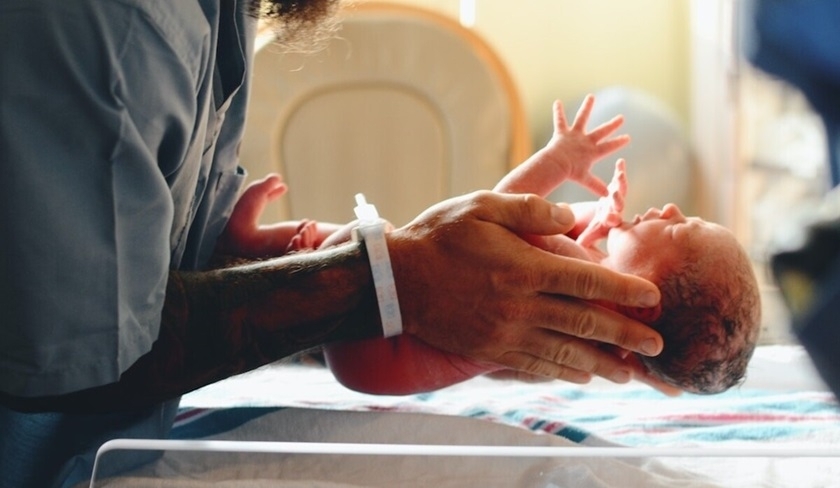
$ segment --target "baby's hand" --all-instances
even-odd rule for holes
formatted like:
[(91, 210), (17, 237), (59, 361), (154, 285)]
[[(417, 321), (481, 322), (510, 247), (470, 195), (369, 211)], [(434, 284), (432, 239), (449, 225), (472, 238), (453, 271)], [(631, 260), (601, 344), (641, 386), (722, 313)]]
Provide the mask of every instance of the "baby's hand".
[(598, 241), (607, 237), (610, 229), (621, 225), (623, 221), (623, 212), (625, 204), (627, 188), (626, 163), (624, 159), (619, 159), (616, 163), (613, 177), (608, 188), (608, 195), (600, 198), (594, 215), (586, 229), (578, 236), (577, 241), (583, 248), (592, 248)]
[(584, 100), (571, 126), (568, 126), (561, 101), (554, 101), (554, 133), (546, 148), (550, 157), (567, 171), (568, 179), (575, 181), (602, 197), (607, 194), (607, 185), (590, 171), (593, 165), (602, 158), (626, 145), (631, 138), (627, 135), (621, 135), (610, 139), (606, 139), (623, 124), (623, 116), (617, 116), (587, 133), (586, 128), (595, 99), (593, 95), (588, 95)]

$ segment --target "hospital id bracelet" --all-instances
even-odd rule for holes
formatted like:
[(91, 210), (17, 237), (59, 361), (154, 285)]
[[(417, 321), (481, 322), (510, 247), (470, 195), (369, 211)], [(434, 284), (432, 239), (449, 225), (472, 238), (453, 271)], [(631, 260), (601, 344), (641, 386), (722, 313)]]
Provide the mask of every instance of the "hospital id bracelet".
[(359, 226), (353, 229), (353, 239), (358, 242), (362, 240), (365, 244), (369, 260), (380, 313), (384, 337), (392, 337), (401, 334), (403, 329), (401, 315), (391, 263), (384, 232), (386, 222), (380, 218), (374, 205), (367, 203), (363, 194), (359, 193), (355, 195), (357, 206), (353, 209), (359, 221)]

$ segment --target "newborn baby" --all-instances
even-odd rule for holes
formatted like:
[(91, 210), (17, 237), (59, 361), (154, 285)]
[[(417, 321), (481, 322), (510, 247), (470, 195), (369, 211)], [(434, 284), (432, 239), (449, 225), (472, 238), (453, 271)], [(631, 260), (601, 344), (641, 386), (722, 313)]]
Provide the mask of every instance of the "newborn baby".
[[(760, 301), (757, 282), (748, 256), (730, 231), (719, 225), (683, 215), (677, 206), (669, 204), (660, 209), (653, 208), (627, 222), (621, 216), (626, 189), (624, 161), (619, 159), (609, 194), (594, 205), (577, 205), (582, 230), (541, 242), (542, 247), (568, 256), (595, 261), (614, 270), (639, 276), (649, 280), (660, 288), (662, 299), (657, 309), (635, 309), (602, 304), (650, 325), (664, 337), (664, 350), (656, 357), (636, 355), (653, 377), (680, 390), (701, 394), (721, 393), (743, 380), (760, 328)], [(441, 388), (493, 370), (488, 366), (436, 351), (410, 337), (403, 336), (327, 347), (325, 356), (332, 371), (345, 386), (364, 392), (384, 394), (405, 394)], [(606, 253), (596, 246), (606, 238)]]
[[(572, 126), (567, 125), (560, 102), (554, 103), (555, 134), (547, 145), (505, 176), (493, 190), (503, 192), (534, 193), (544, 197), (564, 181), (571, 179), (602, 196), (598, 201), (572, 205), (579, 223), (567, 236), (523, 236), (535, 245), (560, 255), (597, 262), (620, 272), (631, 273), (649, 280), (661, 288), (662, 301), (656, 309), (630, 309), (607, 303), (600, 304), (653, 326), (664, 338), (664, 349), (657, 357), (629, 356), (627, 351), (615, 351), (637, 368), (636, 377), (668, 392), (683, 390), (698, 393), (720, 393), (741, 381), (756, 343), (760, 323), (760, 304), (757, 284), (749, 259), (731, 232), (719, 225), (684, 216), (676, 206), (670, 204), (625, 222), (622, 214), (627, 188), (624, 160), (618, 160), (610, 187), (591, 173), (592, 164), (629, 142), (627, 135), (606, 139), (623, 123), (619, 116), (588, 133), (584, 130), (595, 99), (587, 96)], [(407, 334), (395, 337), (329, 345), (325, 349), (326, 360), (336, 378), (350, 389), (377, 394), (407, 394), (436, 390), (498, 368), (433, 348)], [(268, 199), (264, 196), (269, 187), (265, 180), (249, 187), (235, 210), (228, 227), (241, 220), (238, 232), (227, 234), (237, 239), (252, 239), (257, 233), (256, 218)], [(289, 236), (299, 244), (313, 242), (325, 247), (348, 240), (350, 225), (334, 233), (335, 225), (316, 229), (313, 221), (301, 226), (308, 238)], [(239, 214), (252, 216), (248, 219), (233, 218)], [(605, 251), (597, 245), (606, 238)]]
[[(657, 381), (688, 392), (707, 394), (723, 392), (742, 381), (754, 350), (760, 327), (760, 301), (757, 282), (749, 258), (732, 233), (722, 226), (694, 217), (687, 219), (673, 203), (650, 211), (626, 223), (621, 216), (627, 189), (624, 161), (618, 160), (608, 194), (595, 203), (574, 205), (579, 224), (568, 236), (533, 237), (534, 244), (562, 255), (595, 261), (617, 271), (634, 274), (649, 280), (659, 287), (663, 297), (656, 310), (622, 309), (617, 310), (650, 325), (664, 337), (664, 350), (656, 357), (636, 355), (656, 385)], [(325, 351), (328, 364), (338, 380), (350, 388), (370, 393), (403, 394), (434, 390), (489, 371), (491, 367), (435, 350), (409, 336), (328, 346)], [(494, 190), (505, 192), (532, 192), (544, 197), (566, 179), (572, 179), (603, 195), (604, 185), (589, 170), (601, 156), (627, 143), (626, 137), (601, 142), (622, 123), (618, 118), (588, 133), (583, 132), (594, 98), (587, 97), (571, 128), (567, 127), (560, 104), (555, 104), (555, 135), (548, 145), (502, 179)], [(596, 246), (606, 238), (606, 253)], [(604, 302), (605, 307), (618, 308)]]
[[(659, 311), (652, 314), (634, 310), (623, 310), (626, 314), (650, 325), (664, 337), (664, 350), (656, 357), (637, 356), (649, 371), (663, 381), (686, 391), (708, 394), (725, 391), (742, 380), (755, 347), (760, 327), (760, 299), (758, 285), (749, 258), (732, 233), (722, 226), (694, 217), (685, 217), (676, 205), (669, 204), (660, 209), (654, 208), (628, 222), (622, 220), (623, 201), (626, 191), (623, 161), (618, 161), (611, 189), (611, 196), (600, 200), (590, 223), (576, 240), (592, 259), (614, 270), (645, 278), (659, 286), (662, 297)], [(606, 237), (606, 253), (601, 252), (594, 244)]]

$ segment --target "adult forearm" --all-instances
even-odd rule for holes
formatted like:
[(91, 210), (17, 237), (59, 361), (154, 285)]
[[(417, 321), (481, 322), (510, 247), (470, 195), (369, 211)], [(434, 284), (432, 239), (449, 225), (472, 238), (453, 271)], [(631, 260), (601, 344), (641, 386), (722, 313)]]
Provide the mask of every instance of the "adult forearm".
[(65, 395), (27, 399), (6, 399), (10, 406), (23, 410), (92, 412), (124, 410), (162, 401), (236, 374), (245, 372), (303, 350), (333, 341), (374, 337), (382, 334), (368, 261), (361, 244), (348, 244), (325, 251), (298, 254), (276, 259), (204, 272), (174, 272), (170, 275), (159, 335), (151, 350), (121, 375), (119, 382)]
[[(197, 369), (196, 373), (207, 372), (212, 373), (218, 368), (231, 368), (219, 372), (206, 383), (251, 369), (300, 351), (330, 342), (380, 336), (381, 328), (369, 266), (363, 247), (357, 244), (350, 244), (325, 251), (304, 253), (278, 259), (202, 273), (176, 273), (170, 280), (167, 303), (164, 310), (162, 339), (168, 339), (164, 334), (174, 334), (171, 343), (182, 345), (183, 365)], [(167, 373), (158, 376), (167, 378), (172, 358), (169, 354), (155, 364)]]

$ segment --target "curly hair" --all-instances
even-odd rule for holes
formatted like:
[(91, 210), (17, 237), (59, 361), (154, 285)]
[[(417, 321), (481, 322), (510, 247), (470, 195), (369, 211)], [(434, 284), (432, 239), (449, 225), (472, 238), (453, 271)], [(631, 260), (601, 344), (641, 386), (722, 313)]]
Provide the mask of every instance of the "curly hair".
[(339, 23), (336, 14), (342, 0), (248, 0), (248, 8), (251, 15), (259, 18), (275, 31), (276, 43), (288, 51), (303, 52), (317, 52), (338, 31)]
[(662, 314), (650, 325), (663, 336), (664, 348), (661, 354), (655, 357), (638, 356), (651, 373), (665, 382), (692, 393), (713, 394), (722, 392), (742, 382), (745, 376), (747, 365), (754, 351), (760, 328), (761, 307), (757, 281), (748, 256), (739, 246), (737, 253), (718, 252), (714, 249), (690, 248), (680, 268), (666, 277), (659, 285), (662, 296)]

